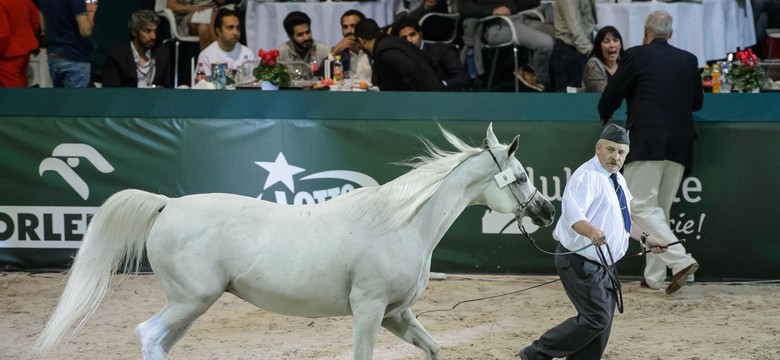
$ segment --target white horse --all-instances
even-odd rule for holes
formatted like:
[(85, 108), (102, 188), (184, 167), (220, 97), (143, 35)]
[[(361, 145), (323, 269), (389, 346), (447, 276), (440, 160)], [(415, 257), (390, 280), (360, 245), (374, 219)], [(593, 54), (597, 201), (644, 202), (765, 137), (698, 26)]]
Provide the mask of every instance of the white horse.
[[(509, 146), (498, 143), (490, 125), (487, 130), (486, 148), (472, 148), (442, 128), (443, 135), (459, 152), (443, 151), (424, 139), (430, 155), (414, 158), (412, 171), (384, 185), (370, 188), (361, 188), (319, 205), (280, 205), (248, 197), (226, 194), (203, 194), (171, 198), (138, 190), (123, 190), (111, 196), (95, 214), (69, 274), (67, 284), (57, 306), (35, 346), (40, 355), (46, 356), (75, 323), (74, 336), (98, 307), (109, 288), (111, 276), (122, 267), (127, 271), (140, 263), (144, 250), (167, 299), (164, 309), (135, 328), (145, 360), (165, 359), (172, 347), (224, 292), (229, 292), (262, 309), (282, 314), (315, 318), (353, 315), (353, 359), (371, 359), (380, 325), (403, 340), (422, 349), (427, 359), (439, 359), (440, 347), (414, 316), (410, 308), (421, 296), (427, 285), (432, 253), (445, 232), (468, 205), (483, 204), (496, 211), (529, 217), (537, 224), (547, 226), (553, 222), (554, 208), (530, 183), (522, 165), (514, 156), (519, 136)], [(508, 169), (518, 181), (499, 187), (493, 176)]]

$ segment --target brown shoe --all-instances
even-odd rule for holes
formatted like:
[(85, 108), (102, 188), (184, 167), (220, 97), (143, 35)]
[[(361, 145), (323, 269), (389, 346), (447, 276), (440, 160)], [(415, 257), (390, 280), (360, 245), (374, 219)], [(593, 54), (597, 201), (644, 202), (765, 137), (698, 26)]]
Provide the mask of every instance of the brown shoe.
[(643, 277), (640, 281), (640, 287), (643, 288), (652, 289), (648, 284), (644, 278)]
[(672, 294), (676, 292), (683, 287), (687, 280), (688, 276), (696, 272), (699, 267), (699, 263), (695, 263), (680, 271), (672, 276), (671, 282), (665, 290), (666, 294)]
[(525, 66), (521, 66), (515, 73), (516, 77), (520, 80), (520, 82), (528, 88), (535, 91), (544, 92), (544, 86), (538, 83), (536, 76), (535, 71)]

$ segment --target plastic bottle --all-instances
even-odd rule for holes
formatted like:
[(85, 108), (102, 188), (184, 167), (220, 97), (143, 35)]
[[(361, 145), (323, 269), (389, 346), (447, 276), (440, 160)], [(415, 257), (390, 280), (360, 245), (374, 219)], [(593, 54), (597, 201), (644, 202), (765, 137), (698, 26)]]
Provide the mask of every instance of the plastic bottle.
[(313, 76), (317, 77), (317, 73), (319, 69), (319, 64), (317, 58), (316, 53), (313, 49), (310, 54), (311, 58), (309, 65)]
[(729, 81), (728, 76), (730, 69), (729, 61), (722, 61), (718, 63), (720, 68), (721, 76), (721, 93), (731, 93), (731, 84)]
[(226, 79), (225, 66), (220, 63), (215, 63), (213, 67), (212, 76), (212, 81), (214, 84), (216, 89), (226, 89)]
[(712, 92), (712, 78), (710, 69), (709, 65), (705, 65), (701, 75), (702, 79), (702, 84), (704, 92)]
[(712, 84), (712, 92), (715, 93), (720, 93), (721, 91), (721, 73), (718, 64), (713, 64), (712, 71), (711, 70)]
[(469, 48), (467, 51), (466, 61), (467, 67), (467, 71), (471, 79), (474, 79), (478, 77), (478, 74), (475, 61), (475, 57), (474, 50), (473, 48)]
[(341, 61), (341, 57), (340, 55), (336, 55), (333, 64), (333, 71), (332, 78), (335, 84), (342, 84), (343, 80), (343, 65)]
[(206, 80), (206, 76), (205, 67), (204, 67), (202, 62), (199, 62), (196, 70), (195, 83), (197, 83), (202, 80)]

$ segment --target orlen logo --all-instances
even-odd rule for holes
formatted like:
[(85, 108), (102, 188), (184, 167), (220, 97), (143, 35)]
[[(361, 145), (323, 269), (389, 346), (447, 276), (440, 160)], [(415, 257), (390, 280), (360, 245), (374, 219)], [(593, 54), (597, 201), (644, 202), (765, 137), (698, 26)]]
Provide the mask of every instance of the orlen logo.
[[(45, 159), (39, 164), (39, 175), (41, 176), (48, 171), (52, 171), (58, 174), (86, 201), (89, 196), (89, 188), (86, 183), (73, 169), (79, 166), (81, 157), (93, 164), (97, 170), (103, 173), (109, 173), (115, 170), (99, 152), (89, 145), (85, 144), (66, 143), (61, 144), (53, 149), (52, 156)], [(60, 157), (66, 158), (64, 162)]]
[[(304, 173), (306, 169), (289, 164), (281, 151), (273, 162), (258, 161), (254, 163), (269, 172), (263, 187), (263, 191), (256, 198), (283, 204), (307, 204), (322, 203), (339, 195), (353, 190), (357, 187), (365, 187), (378, 186), (377, 181), (365, 174), (347, 170), (334, 170), (319, 172), (300, 177), (298, 181), (320, 180), (327, 179), (344, 180), (343, 185), (316, 190), (310, 192), (304, 191), (296, 192), (295, 187), (296, 183), (294, 178), (296, 174)], [(273, 191), (273, 199), (269, 193), (263, 193), (268, 189), (278, 183), (282, 183), (293, 195), (292, 203), (288, 197), (288, 191)]]

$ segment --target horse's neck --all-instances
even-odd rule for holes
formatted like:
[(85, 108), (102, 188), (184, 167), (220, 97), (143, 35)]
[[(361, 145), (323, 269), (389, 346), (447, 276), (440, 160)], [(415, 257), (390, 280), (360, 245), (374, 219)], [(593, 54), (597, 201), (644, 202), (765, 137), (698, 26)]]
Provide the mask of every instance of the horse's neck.
[[(476, 171), (474, 166), (463, 163), (444, 178), (434, 194), (420, 209), (417, 214), (410, 223), (410, 226), (417, 229), (426, 241), (430, 241), (430, 248), (431, 252), (464, 209), (472, 203), (480, 191), (472, 185), (484, 176), (484, 172)], [(465, 162), (481, 161), (475, 157)]]

